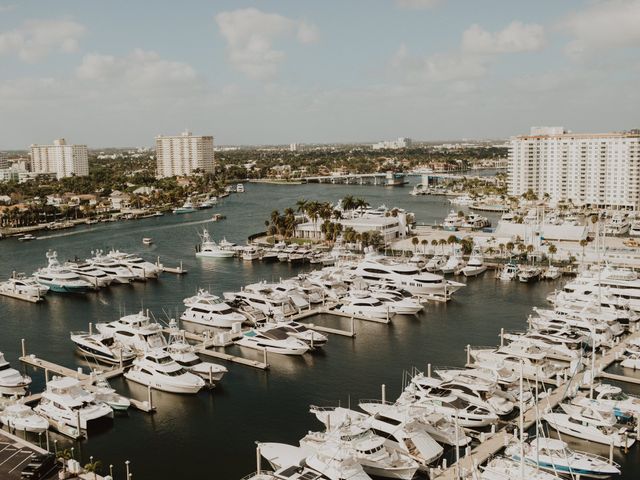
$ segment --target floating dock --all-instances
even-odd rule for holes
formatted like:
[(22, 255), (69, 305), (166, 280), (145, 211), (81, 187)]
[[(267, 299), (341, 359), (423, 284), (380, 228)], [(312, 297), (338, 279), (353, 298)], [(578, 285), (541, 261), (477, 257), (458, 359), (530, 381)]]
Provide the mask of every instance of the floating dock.
[(40, 302), (44, 300), (44, 296), (35, 295), (30, 295), (19, 292), (14, 289), (8, 289), (0, 287), (0, 295), (29, 302), (34, 303)]

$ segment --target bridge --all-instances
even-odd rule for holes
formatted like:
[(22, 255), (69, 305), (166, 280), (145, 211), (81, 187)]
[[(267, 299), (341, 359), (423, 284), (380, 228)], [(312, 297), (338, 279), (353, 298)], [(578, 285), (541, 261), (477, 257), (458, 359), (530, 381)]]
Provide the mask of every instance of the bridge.
[(402, 173), (387, 172), (385, 173), (353, 174), (352, 173), (344, 174), (335, 174), (324, 176), (312, 176), (300, 178), (304, 183), (321, 183), (344, 184), (394, 186), (401, 186), (407, 183), (406, 174)]

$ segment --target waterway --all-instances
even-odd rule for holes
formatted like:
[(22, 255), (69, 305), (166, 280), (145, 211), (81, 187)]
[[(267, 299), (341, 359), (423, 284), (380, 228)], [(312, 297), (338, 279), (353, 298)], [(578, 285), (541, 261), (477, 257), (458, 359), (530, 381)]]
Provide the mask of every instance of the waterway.
[[(272, 367), (268, 372), (228, 363), (229, 373), (215, 390), (187, 396), (154, 392), (157, 413), (150, 415), (135, 411), (116, 417), (113, 427), (75, 446), (86, 462), (90, 454), (113, 467), (117, 478), (123, 478), (123, 462), (130, 459), (133, 478), (163, 480), (181, 478), (238, 479), (255, 469), (255, 440), (294, 443), (308, 432), (322, 427), (308, 411), (309, 405), (356, 405), (358, 399), (380, 398), (380, 384), (386, 383), (388, 400), (400, 393), (403, 371), (416, 367), (424, 369), (426, 364), (463, 366), (466, 345), (497, 345), (500, 328), (523, 329), (532, 306), (544, 305), (546, 295), (561, 284), (552, 282), (532, 285), (499, 282), (489, 272), (483, 277), (469, 280), (448, 304), (430, 303), (418, 317), (396, 317), (390, 326), (357, 322), (355, 339), (333, 336), (324, 350), (298, 358), (268, 357)], [(233, 259), (197, 259), (194, 254), (198, 228), (207, 227), (214, 237), (243, 243), (249, 235), (261, 230), (272, 209), (283, 210), (301, 198), (333, 202), (348, 193), (364, 198), (373, 205), (397, 206), (415, 212), (418, 223), (440, 222), (452, 207), (444, 197), (411, 197), (409, 189), (346, 185), (302, 185), (290, 186), (247, 184), (245, 194), (231, 195), (212, 210), (126, 222), (94, 225), (43, 235), (36, 241), (23, 244), (12, 238), (0, 242), (0, 277), (9, 276), (12, 270), (30, 273), (46, 263), (45, 251), (56, 249), (60, 259), (91, 257), (91, 250), (114, 248), (137, 253), (154, 262), (158, 255), (163, 264), (176, 267), (181, 260), (189, 273), (183, 276), (165, 274), (157, 281), (120, 286), (81, 296), (49, 295), (45, 303), (33, 304), (0, 297), (0, 349), (15, 366), (20, 352), (20, 339), (25, 338), (29, 353), (74, 368), (84, 362), (74, 354), (68, 332), (87, 329), (89, 323), (110, 321), (144, 307), (164, 322), (183, 311), (182, 300), (203, 286), (219, 294), (259, 280), (275, 280), (294, 275), (308, 267), (299, 268), (280, 264), (248, 263)], [(623, 464), (625, 479), (639, 478), (640, 454), (636, 446), (625, 456), (616, 451), (616, 461)], [(111, 382), (118, 391), (144, 400), (147, 389), (121, 379)], [(325, 316), (311, 320), (329, 326), (348, 326), (335, 317)], [(34, 379), (33, 390), (40, 391), (45, 383), (41, 372), (30, 372)], [(236, 347), (230, 351), (261, 360), (261, 354)], [(226, 215), (227, 220), (215, 223), (208, 221), (214, 212)], [(148, 247), (141, 244), (142, 237), (152, 237), (156, 243)], [(591, 446), (579, 443), (575, 445), (586, 450)]]

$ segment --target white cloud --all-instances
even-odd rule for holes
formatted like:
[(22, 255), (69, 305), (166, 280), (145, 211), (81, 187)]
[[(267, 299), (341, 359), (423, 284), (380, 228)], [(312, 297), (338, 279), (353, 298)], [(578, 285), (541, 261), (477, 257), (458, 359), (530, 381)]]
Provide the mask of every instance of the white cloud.
[(405, 79), (411, 83), (418, 82), (445, 82), (462, 81), (476, 79), (485, 75), (487, 71), (487, 59), (479, 56), (455, 52), (451, 53), (440, 53), (424, 57), (412, 57), (403, 43), (391, 59), (391, 67)]
[(276, 75), (279, 64), (285, 59), (285, 53), (281, 50), (276, 49), (273, 44), (278, 39), (295, 34), (298, 41), (304, 44), (315, 42), (318, 38), (318, 31), (316, 27), (301, 20), (291, 19), (278, 14), (266, 13), (254, 8), (248, 8), (219, 13), (215, 18), (221, 33), (226, 40), (229, 60), (236, 69), (252, 78), (261, 79), (269, 79)]
[(192, 89), (200, 83), (200, 78), (195, 70), (187, 63), (163, 59), (157, 52), (135, 49), (127, 56), (119, 57), (94, 53), (85, 55), (81, 63), (76, 70), (76, 75), (78, 79), (108, 84), (113, 88), (120, 87), (144, 95), (151, 95), (159, 90), (173, 92), (179, 95), (184, 88)]
[(78, 50), (78, 41), (84, 34), (86, 30), (84, 26), (70, 19), (57, 19), (55, 20), (27, 20), (20, 27), (0, 33), (0, 54), (14, 54), (23, 60), (29, 62), (34, 62), (54, 51), (69, 53)]
[(15, 10), (16, 6), (15, 4), (3, 4), (1, 5), (0, 6), (0, 13), (10, 12)]
[(541, 25), (533, 24), (525, 24), (519, 21), (514, 21), (502, 30), (494, 33), (486, 31), (480, 26), (475, 24), (468, 28), (463, 34), (461, 47), (463, 51), (471, 53), (486, 54), (514, 53), (540, 50), (545, 44), (545, 38), (544, 29)]
[(565, 48), (566, 53), (575, 57), (579, 57), (592, 51), (620, 47), (640, 47), (640, 0), (605, 0), (593, 3), (590, 7), (583, 11), (570, 14), (560, 23), (559, 27), (563, 32), (567, 32), (574, 38)]
[(396, 5), (402, 8), (413, 9), (427, 9), (432, 8), (436, 6), (441, 3), (441, 0), (395, 0)]

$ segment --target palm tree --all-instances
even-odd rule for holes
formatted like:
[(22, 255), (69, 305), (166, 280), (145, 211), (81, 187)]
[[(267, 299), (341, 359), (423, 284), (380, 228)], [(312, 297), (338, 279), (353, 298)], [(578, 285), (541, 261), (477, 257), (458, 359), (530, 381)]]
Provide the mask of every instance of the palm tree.
[(411, 241), (414, 248), (414, 253), (418, 252), (417, 251), (417, 246), (419, 245), (420, 241), (418, 238), (419, 237), (413, 237)]
[(511, 256), (511, 253), (514, 249), (515, 246), (513, 242), (507, 242), (506, 246), (505, 247), (506, 249), (509, 253)]
[(500, 251), (500, 255), (502, 256), (504, 255), (505, 245), (504, 243), (500, 243), (498, 246), (498, 247)]
[(447, 245), (447, 240), (443, 238), (439, 240), (438, 243), (442, 248), (441, 249), (441, 250), (444, 254), (444, 246)]
[(357, 207), (355, 207), (355, 201), (353, 195), (348, 195), (344, 197), (343, 196), (341, 203), (342, 209), (346, 211), (348, 210), (352, 210)]
[(297, 212), (302, 213), (304, 213), (305, 212), (308, 201), (303, 198), (298, 200), (297, 199), (296, 206)]
[(557, 247), (553, 244), (552, 244), (548, 247), (548, 251), (550, 255), (550, 261), (553, 261), (553, 257), (557, 252)]
[(582, 262), (584, 262), (585, 250), (585, 248), (588, 243), (589, 242), (585, 239), (581, 239), (579, 243), (582, 248)]
[(422, 247), (422, 253), (425, 254), (426, 254), (426, 246), (428, 245), (428, 241), (426, 239), (422, 239), (420, 243), (421, 243)]
[[(94, 480), (97, 480), (97, 473), (100, 468), (101, 468), (102, 464), (103, 463), (99, 460), (95, 460), (97, 461), (92, 461), (84, 466), (84, 470), (88, 472), (92, 472), (94, 475)], [(91, 459), (93, 458), (92, 456)]]

